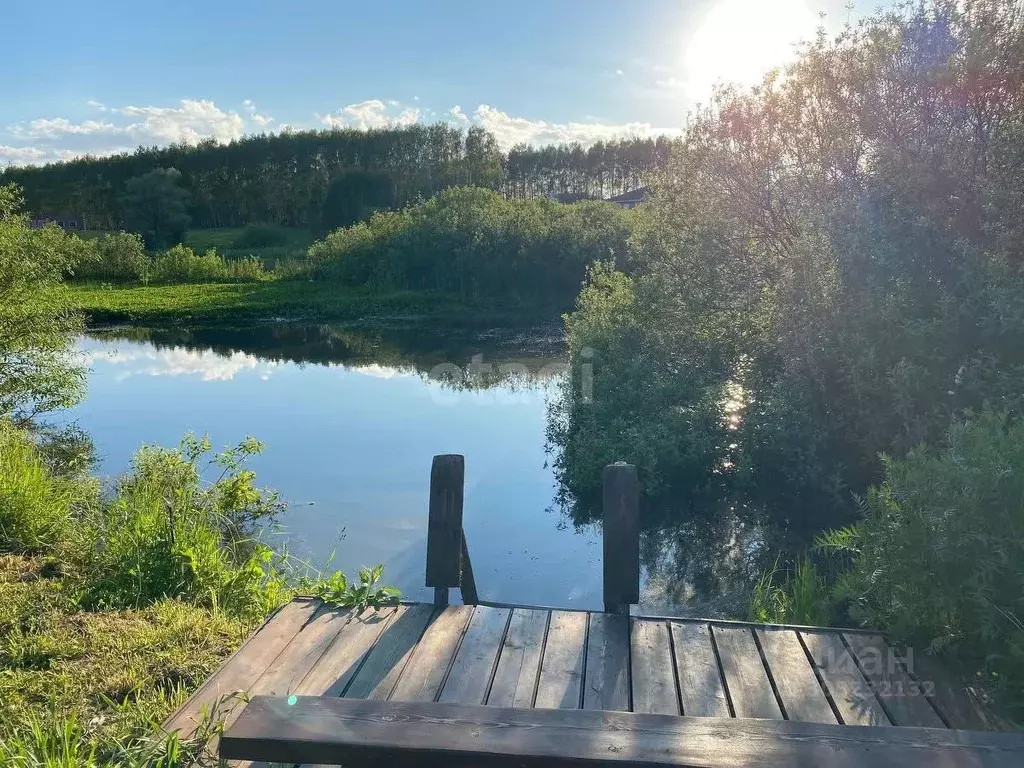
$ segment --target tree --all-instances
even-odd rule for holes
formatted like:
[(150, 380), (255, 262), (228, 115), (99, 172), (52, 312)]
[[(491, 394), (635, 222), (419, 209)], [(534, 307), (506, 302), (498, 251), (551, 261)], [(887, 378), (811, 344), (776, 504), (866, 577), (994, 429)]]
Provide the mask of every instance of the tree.
[(391, 208), (395, 205), (396, 195), (395, 183), (388, 173), (359, 169), (351, 169), (336, 177), (330, 184), (321, 211), (321, 230), (325, 232), (341, 227), (349, 226), (368, 217), (372, 211)]
[(125, 192), (121, 199), (122, 218), (127, 228), (141, 235), (150, 249), (165, 248), (181, 242), (190, 220), (187, 210), (190, 193), (180, 186), (182, 174), (175, 168), (158, 168), (139, 176), (129, 179), (125, 185)]
[(34, 230), (29, 229), (27, 217), (21, 213), (21, 192), (13, 185), (0, 186), (0, 416), (24, 423), (38, 414), (73, 405), (79, 400), (84, 390), (84, 368), (73, 354), (72, 340), (82, 327), (81, 318), (71, 309), (61, 286), (62, 276), (71, 271), (82, 256), (82, 241), (66, 235), (55, 226)]

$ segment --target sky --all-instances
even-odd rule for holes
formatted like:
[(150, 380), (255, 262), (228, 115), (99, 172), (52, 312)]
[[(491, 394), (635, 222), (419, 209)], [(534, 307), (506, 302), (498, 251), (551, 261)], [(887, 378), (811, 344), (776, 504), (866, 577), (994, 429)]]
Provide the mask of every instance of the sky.
[(793, 56), (793, 42), (811, 37), (820, 23), (832, 34), (876, 5), (860, 0), (848, 7), (847, 0), (479, 0), (305, 0), (298, 2), (251, 0), (132, 0), (53, 0), (43, 6), (23, 0), (10, 0), (3, 11), (3, 49), (0, 55), (0, 166), (43, 163), (88, 154), (105, 154), (173, 142), (226, 141), (257, 133), (344, 126), (364, 128), (444, 121), (463, 126), (478, 124), (492, 131), (503, 149), (521, 141), (537, 144), (678, 132), (693, 105), (705, 100), (716, 80), (754, 84), (765, 71)]

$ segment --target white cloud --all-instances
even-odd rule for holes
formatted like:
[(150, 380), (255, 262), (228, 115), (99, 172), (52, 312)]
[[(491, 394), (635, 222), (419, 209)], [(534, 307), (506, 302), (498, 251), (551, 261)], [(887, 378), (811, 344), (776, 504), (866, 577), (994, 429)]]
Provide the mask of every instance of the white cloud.
[(251, 120), (257, 125), (261, 127), (266, 127), (275, 121), (272, 117), (259, 113), (253, 101), (249, 99), (244, 99), (243, 105)]
[(116, 111), (128, 117), (142, 118), (142, 122), (134, 123), (127, 127), (128, 131), (139, 136), (169, 142), (181, 142), (193, 144), (210, 137), (222, 143), (241, 138), (244, 133), (244, 120), (238, 113), (224, 111), (212, 101), (183, 99), (178, 107), (128, 106)]
[(400, 104), (392, 99), (387, 102), (377, 99), (372, 99), (342, 107), (337, 112), (324, 115), (315, 115), (320, 123), (330, 128), (342, 128), (347, 127), (363, 130), (407, 126), (419, 121), (421, 114), (420, 109), (412, 107), (406, 108), (397, 114), (389, 114)]
[(73, 123), (66, 118), (42, 118), (31, 121), (27, 126), (21, 124), (10, 127), (11, 134), (19, 138), (37, 139), (41, 138), (50, 139), (59, 138), (66, 135), (87, 135), (103, 133), (115, 133), (123, 130), (108, 122), (89, 120), (79, 123)]
[(638, 122), (619, 124), (610, 124), (591, 122), (549, 123), (545, 121), (512, 116), (490, 105), (482, 104), (474, 111), (474, 121), (493, 133), (499, 146), (505, 149), (518, 143), (543, 144), (574, 142), (589, 145), (598, 141), (633, 136), (649, 136), (679, 132), (675, 130), (654, 128), (650, 123)]
[(655, 85), (659, 88), (670, 90), (687, 90), (687, 84), (683, 81), (675, 77), (662, 78), (655, 81)]
[(470, 119), (462, 110), (459, 105), (455, 105), (447, 112), (451, 117), (458, 121), (468, 123)]
[(108, 107), (101, 102), (91, 99), (86, 102), (87, 106), (89, 106), (100, 111), (109, 111)]
[(615, 72), (615, 74), (619, 76), (623, 76), (624, 75), (624, 71), (621, 69), (616, 69)]

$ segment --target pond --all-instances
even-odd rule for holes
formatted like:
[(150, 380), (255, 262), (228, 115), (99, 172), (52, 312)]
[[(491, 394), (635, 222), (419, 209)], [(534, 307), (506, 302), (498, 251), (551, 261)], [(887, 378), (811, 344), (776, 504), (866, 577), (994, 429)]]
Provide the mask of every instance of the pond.
[[(565, 350), (560, 327), (479, 331), (403, 327), (362, 330), (334, 326), (281, 324), (242, 329), (172, 330), (125, 329), (90, 333), (77, 344), (92, 366), (87, 397), (71, 416), (94, 439), (101, 473), (111, 477), (124, 470), (140, 443), (175, 445), (185, 432), (208, 433), (215, 447), (235, 443), (251, 433), (267, 445), (267, 452), (251, 461), (262, 485), (278, 490), (290, 506), (270, 540), (303, 560), (353, 573), (358, 566), (385, 563), (387, 580), (411, 599), (431, 599), (424, 581), (428, 486), (432, 455), (457, 452), (466, 455), (465, 527), (480, 597), (495, 601), (588, 608), (601, 607), (601, 535), (596, 525), (575, 526), (556, 504), (557, 487), (546, 440), (547, 406), (564, 374)], [(713, 514), (644, 536), (642, 611), (679, 614), (735, 615), (743, 612), (751, 580), (770, 554), (761, 531), (727, 512)]]

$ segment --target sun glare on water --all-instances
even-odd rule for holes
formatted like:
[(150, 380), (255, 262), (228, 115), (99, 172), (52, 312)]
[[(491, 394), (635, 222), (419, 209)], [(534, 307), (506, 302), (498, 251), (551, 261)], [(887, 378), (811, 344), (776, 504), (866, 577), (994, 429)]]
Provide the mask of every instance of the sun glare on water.
[(716, 82), (733, 82), (744, 86), (755, 85), (772, 68), (783, 65), (794, 57), (794, 43), (812, 38), (819, 24), (818, 15), (800, 0), (717, 0), (696, 20), (696, 24), (684, 42), (683, 70), (686, 89), (690, 98), (705, 102)]

